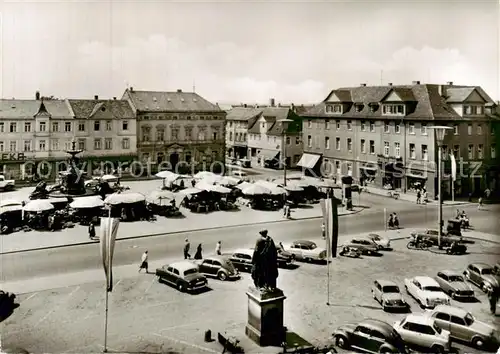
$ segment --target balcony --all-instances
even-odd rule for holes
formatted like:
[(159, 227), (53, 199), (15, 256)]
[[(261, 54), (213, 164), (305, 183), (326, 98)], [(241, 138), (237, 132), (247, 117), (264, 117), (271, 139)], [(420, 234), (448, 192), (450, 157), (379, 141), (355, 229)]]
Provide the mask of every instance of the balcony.
[(183, 140), (179, 139), (175, 140), (155, 141), (147, 141), (149, 142), (140, 141), (138, 142), (138, 146), (148, 147), (157, 146), (162, 146), (174, 144), (185, 145), (192, 145), (215, 144), (224, 144), (226, 140), (224, 139), (226, 138), (221, 138), (217, 139), (195, 140)]

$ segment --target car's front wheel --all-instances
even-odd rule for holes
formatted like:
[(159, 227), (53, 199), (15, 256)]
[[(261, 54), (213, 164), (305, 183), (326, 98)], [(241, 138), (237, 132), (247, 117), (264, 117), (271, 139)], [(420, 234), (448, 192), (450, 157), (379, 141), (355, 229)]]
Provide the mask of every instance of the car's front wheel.
[(472, 340), (472, 345), (477, 348), (480, 349), (482, 349), (484, 346), (484, 340), (480, 337), (474, 337)]
[(223, 281), (227, 279), (227, 275), (226, 273), (221, 271), (222, 272), (219, 272), (217, 276), (219, 280)]
[(334, 337), (335, 339), (335, 344), (339, 347), (345, 349), (349, 348), (349, 346), (347, 338), (341, 335), (338, 335)]
[(178, 291), (183, 292), (185, 291), (185, 289), (184, 285), (180, 282), (179, 283), (178, 281), (177, 286)]

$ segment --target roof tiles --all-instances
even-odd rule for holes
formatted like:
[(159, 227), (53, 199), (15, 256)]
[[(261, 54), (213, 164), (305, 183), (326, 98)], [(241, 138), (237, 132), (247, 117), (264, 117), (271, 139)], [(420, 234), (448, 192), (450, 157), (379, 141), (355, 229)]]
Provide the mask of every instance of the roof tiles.
[(45, 101), (38, 100), (0, 99), (0, 119), (32, 119), (39, 111), (42, 101), (46, 109), (52, 118), (63, 118), (68, 119), (72, 118), (72, 113), (70, 108), (65, 100), (43, 100)]
[(68, 101), (77, 119), (85, 119), (92, 118), (100, 110), (111, 112), (110, 118), (121, 119), (133, 119), (135, 116), (133, 111), (128, 101), (124, 100), (95, 100), (89, 99), (85, 100), (81, 99), (69, 99)]
[(157, 112), (223, 112), (219, 106), (208, 101), (199, 95), (193, 92), (185, 92), (179, 91), (175, 92), (151, 91), (139, 91), (127, 89), (124, 95), (128, 95), (136, 109), (140, 111)]

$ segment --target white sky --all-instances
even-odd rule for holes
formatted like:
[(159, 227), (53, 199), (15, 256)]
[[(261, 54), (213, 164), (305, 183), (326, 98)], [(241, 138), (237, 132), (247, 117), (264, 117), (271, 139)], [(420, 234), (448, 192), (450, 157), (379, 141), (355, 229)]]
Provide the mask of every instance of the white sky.
[(481, 86), (495, 99), (500, 99), (499, 56), (500, 49), (499, 30), (500, 16), (498, 0), (372, 1), (253, 1), (199, 1), (195, 2), (147, 1), (11, 1), (0, 2), (0, 10), (2, 14), (0, 70), (1, 76), (0, 96), (6, 98), (32, 98), (36, 90), (47, 96), (82, 98), (121, 96), (127, 85), (146, 90), (192, 90), (195, 81), (196, 92), (214, 102), (267, 102), (271, 96), (278, 102), (310, 103), (322, 101), (331, 89), (342, 86), (373, 85), (384, 83), (405, 84), (415, 80), (431, 83), (453, 82)]

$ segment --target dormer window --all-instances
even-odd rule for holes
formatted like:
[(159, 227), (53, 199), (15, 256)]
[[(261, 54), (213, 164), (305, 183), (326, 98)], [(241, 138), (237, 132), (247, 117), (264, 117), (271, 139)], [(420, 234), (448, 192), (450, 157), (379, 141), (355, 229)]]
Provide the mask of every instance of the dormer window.
[(356, 112), (361, 112), (363, 110), (364, 106), (362, 103), (357, 103), (356, 105), (355, 103), (355, 108)]
[(388, 115), (403, 115), (404, 113), (405, 108), (404, 105), (400, 104), (384, 104), (383, 107), (383, 114)]
[(464, 105), (464, 114), (467, 115), (483, 115), (484, 113), (484, 106), (480, 105)]
[(370, 110), (372, 113), (377, 111), (379, 107), (380, 106), (376, 103), (372, 103), (368, 104), (370, 105)]
[(340, 104), (327, 104), (326, 107), (326, 113), (341, 114), (342, 112), (342, 105)]

